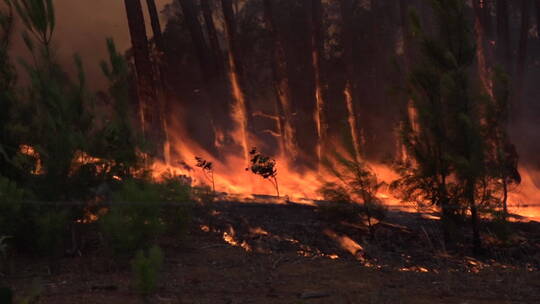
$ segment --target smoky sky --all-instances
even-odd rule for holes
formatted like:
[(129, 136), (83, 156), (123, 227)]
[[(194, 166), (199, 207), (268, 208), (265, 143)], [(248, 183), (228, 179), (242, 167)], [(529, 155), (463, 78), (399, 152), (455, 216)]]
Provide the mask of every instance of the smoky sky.
[[(57, 24), (53, 39), (56, 56), (67, 72), (73, 73), (74, 69), (72, 62), (73, 54), (78, 53), (83, 59), (89, 89), (99, 89), (105, 87), (105, 79), (100, 70), (99, 63), (107, 58), (106, 38), (112, 37), (120, 51), (124, 51), (130, 47), (130, 41), (124, 5), (124, 1), (120, 0), (54, 0)], [(29, 59), (29, 54), (21, 39), (22, 23), (17, 19), (11, 50), (12, 57), (16, 63), (18, 58)], [(160, 11), (167, 4), (174, 0), (155, 0)], [(17, 63), (20, 78), (24, 83), (25, 73)], [(146, 0), (142, 0), (142, 4), (146, 14)], [(150, 25), (147, 21), (147, 29), (150, 35)], [(162, 19), (162, 27), (164, 26)]]

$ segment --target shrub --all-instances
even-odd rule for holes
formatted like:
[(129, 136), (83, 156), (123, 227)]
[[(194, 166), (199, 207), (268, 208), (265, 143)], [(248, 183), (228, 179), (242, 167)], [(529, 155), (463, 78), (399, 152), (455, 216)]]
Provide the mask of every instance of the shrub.
[[(387, 209), (377, 197), (376, 195), (383, 183), (379, 182), (375, 173), (364, 163), (358, 160), (351, 160), (340, 154), (336, 154), (335, 164), (327, 161), (327, 168), (334, 174), (338, 181), (337, 183), (327, 183), (318, 190), (324, 198), (329, 201), (337, 204), (333, 209), (340, 208), (342, 209), (331, 210), (334, 214), (342, 219), (354, 219), (356, 213), (364, 215), (367, 219), (370, 231), (373, 235), (372, 218), (381, 220), (385, 217)], [(347, 211), (353, 213), (352, 215), (347, 215)]]
[(256, 148), (253, 148), (249, 153), (251, 157), (249, 166), (245, 171), (250, 171), (254, 174), (258, 175), (269, 181), (275, 188), (277, 197), (281, 196), (280, 195), (279, 190), (279, 186), (277, 178), (277, 174), (276, 161), (268, 156), (266, 156), (258, 152)]
[(6, 178), (0, 176), (0, 230), (3, 234), (15, 236), (21, 225), (20, 217), (22, 214), (22, 209), (21, 204), (25, 195), (25, 191), (17, 187), (17, 185)]
[(37, 237), (37, 248), (39, 252), (48, 256), (57, 256), (63, 252), (63, 242), (65, 238), (68, 226), (68, 215), (66, 211), (50, 210), (35, 218), (35, 224), (38, 232)]
[(140, 293), (145, 296), (154, 293), (158, 284), (159, 274), (163, 265), (164, 259), (162, 251), (158, 246), (154, 246), (148, 250), (148, 254), (147, 256), (143, 250), (138, 251), (135, 257), (132, 261), (132, 269), (134, 277), (134, 288)]
[(23, 200), (30, 197), (29, 193), (23, 189), (19, 188), (15, 183), (5, 178), (0, 176), (0, 230), (2, 234), (11, 236), (13, 245), (18, 249), (25, 249), (30, 251), (34, 249), (36, 244), (35, 239), (35, 231), (36, 208), (32, 205), (23, 206)]
[(174, 229), (175, 233), (182, 235), (187, 229), (189, 222), (192, 196), (190, 184), (190, 179), (184, 176), (174, 176), (169, 173), (162, 176), (162, 182), (158, 183), (138, 180), (127, 180), (118, 191), (113, 194), (113, 201), (112, 206), (107, 214), (101, 218), (101, 228), (110, 247), (115, 255), (129, 255), (138, 249), (148, 249), (154, 240), (169, 228)]
[(160, 195), (159, 188), (156, 184), (146, 183), (137, 183), (134, 181), (127, 181), (119, 191), (113, 195), (113, 203), (108, 213), (100, 219), (101, 227), (109, 246), (115, 255), (128, 255), (140, 248), (148, 248), (150, 243), (160, 234), (165, 230), (165, 224), (160, 217), (161, 213), (161, 207), (156, 203), (160, 201)]

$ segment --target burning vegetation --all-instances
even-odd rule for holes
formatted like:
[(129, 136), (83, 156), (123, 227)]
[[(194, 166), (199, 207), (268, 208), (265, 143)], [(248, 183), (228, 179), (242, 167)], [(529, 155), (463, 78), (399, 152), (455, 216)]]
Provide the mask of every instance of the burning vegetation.
[[(537, 74), (536, 59), (526, 51), (538, 47), (538, 26), (530, 26), (532, 0), (510, 1), (454, 0), (409, 1), (313, 0), (174, 0), (159, 11), (154, 0), (146, 0), (148, 15), (140, 0), (124, 0), (131, 47), (120, 51), (111, 37), (103, 41), (109, 56), (99, 64), (107, 85), (94, 93), (87, 84), (99, 76), (86, 74), (83, 59), (75, 53), (71, 70), (63, 65), (55, 50), (67, 41), (57, 41), (55, 3), (51, 0), (4, 0), (0, 6), (0, 282), (0, 302), (12, 303), (12, 291), (21, 292), (16, 273), (29, 257), (45, 257), (47, 274), (60, 278), (65, 260), (99, 261), (108, 273), (130, 273), (132, 285), (92, 286), (92, 291), (128, 288), (147, 300), (173, 286), (159, 288), (172, 274), (183, 245), (193, 241), (188, 235), (204, 241), (203, 251), (227, 244), (247, 254), (262, 254), (274, 259), (266, 266), (272, 272), (309, 259), (349, 263), (371, 269), (439, 275), (455, 272), (514, 271), (528, 277), (540, 267), (538, 223), (525, 221), (540, 219), (539, 206), (522, 210), (518, 206), (539, 204), (540, 168), (535, 145), (520, 135), (524, 125), (539, 128), (531, 118), (540, 113), (529, 101), (533, 90), (527, 87), (526, 70)], [(10, 50), (14, 36), (22, 39), (29, 57), (19, 58)], [(304, 291), (299, 298), (329, 297), (332, 293)], [(530, 300), (538, 294), (514, 296), (511, 300)], [(187, 289), (190, 273), (180, 283)]]

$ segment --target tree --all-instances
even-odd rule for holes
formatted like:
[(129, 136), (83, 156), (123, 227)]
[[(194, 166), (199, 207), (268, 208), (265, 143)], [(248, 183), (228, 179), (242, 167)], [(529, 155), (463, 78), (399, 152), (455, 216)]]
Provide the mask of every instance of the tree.
[(213, 17), (213, 14), (211, 6), (212, 0), (202, 0), (201, 3), (201, 7), (203, 14), (207, 31), (208, 36), (214, 57), (213, 58), (214, 63), (216, 72), (221, 72), (223, 69), (223, 57)]
[[(124, 0), (128, 22), (136, 73), (138, 98), (139, 104), (139, 114), (144, 135), (159, 147), (161, 147), (163, 140), (162, 120), (159, 102), (157, 96), (153, 64), (150, 59), (150, 55), (143, 12), (140, 0)], [(161, 154), (160, 148), (158, 154)]]
[(322, 30), (323, 16), (321, 0), (310, 0), (306, 2), (306, 10), (308, 13), (308, 22), (310, 30), (311, 40), (311, 55), (314, 80), (314, 85), (315, 101), (316, 103), (314, 116), (316, 124), (318, 140), (317, 147), (317, 155), (320, 167), (325, 148), (327, 136), (327, 124), (325, 116), (325, 104), (321, 71), (322, 67), (322, 62), (324, 39)]
[(164, 45), (161, 28), (159, 17), (157, 9), (155, 2), (155, 0), (147, 0), (147, 5), (150, 18), (151, 22), (151, 25), (153, 33), (153, 38), (156, 46), (160, 53), (164, 51)]
[(274, 6), (271, 0), (264, 0), (264, 9), (265, 23), (271, 37), (271, 52), (273, 56), (273, 60), (271, 61), (274, 89), (277, 99), (277, 105), (280, 124), (282, 126), (281, 131), (281, 139), (282, 153), (286, 152), (290, 159), (293, 161), (297, 158), (298, 154), (295, 131), (292, 122), (293, 118), (291, 106), (291, 92), (289, 84), (288, 71), (288, 60), (285, 53), (283, 37), (276, 23), (274, 15)]
[(511, 64), (510, 32), (509, 27), (509, 11), (508, 0), (497, 0), (496, 6), (497, 26), (497, 41), (496, 46), (497, 60), (503, 67), (506, 73), (512, 73)]
[(253, 148), (249, 153), (251, 157), (249, 166), (245, 171), (249, 170), (253, 173), (262, 177), (270, 182), (275, 187), (277, 197), (281, 196), (280, 195), (279, 190), (279, 186), (277, 176), (276, 161), (258, 152), (256, 148)]
[(199, 21), (198, 17), (200, 13), (198, 9), (195, 5), (194, 0), (178, 0), (182, 8), (184, 18), (185, 22), (190, 34), (192, 41), (195, 46), (203, 78), (207, 79), (211, 79), (213, 74), (211, 69), (212, 65), (210, 64), (211, 60), (209, 49), (203, 34), (202, 27)]
[(491, 79), (489, 75), (491, 68), (490, 63), (491, 59), (490, 52), (491, 48), (488, 42), (490, 28), (490, 19), (489, 8), (485, 0), (473, 0), (473, 7), (475, 14), (475, 22), (474, 26), (476, 38), (476, 42), (478, 73), (483, 86), (487, 94), (492, 95), (492, 85), (490, 82)]
[(228, 45), (229, 78), (234, 99), (233, 110), (233, 116), (239, 132), (239, 140), (243, 150), (245, 160), (249, 162), (249, 133), (253, 126), (250, 103), (246, 99), (246, 86), (244, 78), (243, 66), (237, 36), (237, 23), (234, 12), (232, 0), (221, 0), (225, 25), (225, 29)]
[(18, 150), (18, 144), (12, 133), (8, 127), (12, 118), (12, 111), (15, 101), (15, 96), (14, 87), (16, 79), (15, 71), (10, 61), (9, 54), (9, 48), (13, 27), (13, 8), (10, 2), (7, 2), (7, 7), (6, 11), (0, 10), (0, 108), (3, 109), (0, 114), (0, 174), (10, 178), (14, 178), (18, 175), (16, 169), (10, 161)]
[[(427, 200), (441, 209), (442, 229), (446, 244), (450, 244), (452, 232), (463, 209), (468, 207), (472, 214), (472, 227), (475, 250), (481, 247), (478, 226), (478, 212), (476, 202), (476, 185), (483, 172), (483, 143), (479, 128), (478, 100), (472, 97), (471, 86), (467, 74), (475, 59), (475, 48), (471, 40), (464, 2), (457, 0), (431, 0), (437, 23), (438, 37), (430, 37), (422, 31), (418, 18), (414, 17), (412, 22), (419, 35), (419, 44), (421, 51), (420, 64), (413, 68), (409, 78), (408, 92), (417, 114), (415, 123), (405, 116), (402, 126), (402, 139), (409, 154), (412, 159), (399, 164), (398, 168), (401, 178), (393, 186), (402, 190), (402, 195), (406, 200), (419, 201)], [(454, 174), (458, 177), (454, 182), (449, 179)]]
[(201, 168), (206, 178), (211, 182), (212, 186), (212, 192), (215, 193), (215, 189), (214, 172), (213, 163), (204, 159), (200, 157), (195, 157), (197, 167)]
[(352, 0), (341, 0), (340, 3), (342, 22), (342, 40), (344, 52), (343, 56), (343, 60), (345, 67), (346, 80), (345, 81), (344, 97), (346, 102), (348, 115), (348, 121), (356, 160), (360, 160), (361, 154), (359, 130), (358, 122), (356, 118), (357, 114), (355, 103), (356, 99), (354, 87), (355, 83), (355, 69), (353, 43), (354, 35), (352, 21), (354, 9), (354, 4)]
[(521, 0), (521, 20), (519, 42), (515, 75), (514, 94), (513, 102), (514, 110), (514, 117), (522, 113), (523, 109), (523, 96), (524, 90), (527, 59), (528, 40), (530, 24), (530, 18), (531, 0)]

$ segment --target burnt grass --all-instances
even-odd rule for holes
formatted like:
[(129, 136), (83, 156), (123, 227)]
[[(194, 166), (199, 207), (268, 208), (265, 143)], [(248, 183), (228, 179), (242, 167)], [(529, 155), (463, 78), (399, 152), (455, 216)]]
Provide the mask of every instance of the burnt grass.
[[(10, 270), (0, 277), (0, 284), (10, 286), (21, 300), (40, 287), (36, 303), (355, 303), (540, 303), (540, 222), (517, 222), (509, 224), (507, 237), (503, 242), (495, 236), (497, 225), (484, 222), (482, 235), (485, 247), (482, 255), (473, 256), (469, 243), (468, 224), (464, 223), (456, 235), (463, 234), (453, 248), (444, 248), (437, 220), (424, 214), (390, 210), (383, 221), (376, 222), (370, 231), (362, 217), (341, 217), (325, 208), (293, 203), (235, 202), (224, 201), (197, 205), (193, 210), (189, 233), (180, 239), (173, 233), (162, 237), (159, 242), (165, 253), (166, 260), (158, 291), (149, 298), (143, 299), (132, 288), (129, 260), (112, 260), (100, 244), (87, 245), (75, 255), (69, 255), (53, 260), (20, 255), (11, 259)], [(97, 228), (90, 223), (81, 234), (81, 238), (96, 238)]]

